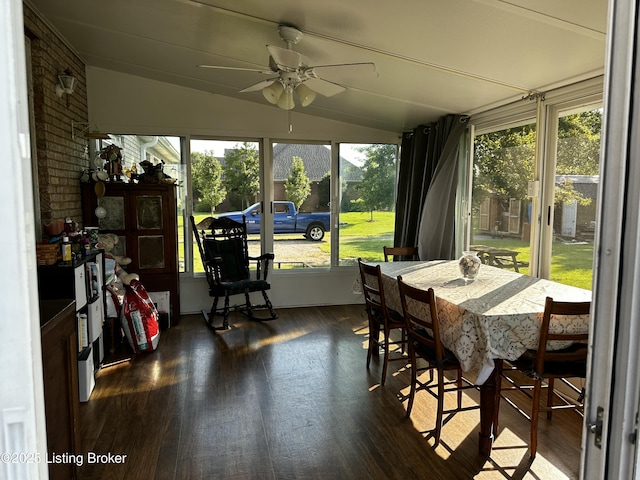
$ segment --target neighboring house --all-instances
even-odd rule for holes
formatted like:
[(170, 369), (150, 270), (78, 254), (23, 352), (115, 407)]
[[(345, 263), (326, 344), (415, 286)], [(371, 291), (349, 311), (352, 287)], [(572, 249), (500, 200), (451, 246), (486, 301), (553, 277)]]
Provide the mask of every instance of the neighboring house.
[(144, 173), (140, 164), (143, 160), (147, 160), (154, 164), (164, 163), (163, 172), (174, 178), (178, 178), (178, 174), (181, 163), (181, 158), (180, 153), (165, 136), (123, 135), (110, 135), (113, 143), (122, 148), (123, 160), (123, 167), (130, 169), (134, 164), (138, 173)]
[(588, 175), (556, 175), (556, 185), (567, 182), (571, 183), (573, 187), (583, 198), (592, 200), (587, 205), (583, 205), (576, 201), (560, 204), (556, 204), (554, 208), (554, 231), (556, 236), (570, 239), (587, 240), (593, 240), (595, 231), (595, 222), (597, 210), (597, 196), (599, 180), (599, 175), (590, 176)]
[(478, 230), (482, 233), (489, 233), (493, 236), (517, 236), (522, 234), (523, 228), (523, 223), (528, 223), (528, 219), (523, 216), (523, 202), (514, 198), (510, 198), (495, 193), (491, 193), (484, 197), (479, 207), (478, 216)]
[[(284, 185), (291, 171), (294, 156), (300, 157), (303, 162), (306, 174), (311, 182), (311, 194), (301, 206), (300, 211), (314, 212), (321, 211), (329, 211), (328, 199), (323, 199), (322, 194), (319, 190), (319, 182), (330, 172), (331, 158), (331, 151), (327, 146), (318, 144), (290, 144), (280, 143), (274, 145), (273, 156), (274, 190), (274, 200), (286, 200)], [(362, 169), (344, 157), (340, 157), (340, 173), (343, 186), (343, 200), (351, 200), (358, 197), (355, 187), (362, 179)], [(222, 212), (234, 210), (229, 201), (225, 201), (215, 208), (217, 212)], [(226, 159), (217, 157), (218, 161), (224, 167)]]
[[(594, 239), (596, 212), (596, 204), (599, 176), (579, 175), (555, 175), (555, 185), (570, 183), (573, 187), (583, 198), (591, 200), (587, 205), (583, 205), (576, 201), (554, 204), (554, 235), (566, 239), (590, 240)], [(484, 198), (479, 208), (478, 230), (483, 233), (489, 233), (494, 236), (521, 236), (524, 240), (528, 239), (531, 207), (529, 201), (523, 201), (492, 193)]]

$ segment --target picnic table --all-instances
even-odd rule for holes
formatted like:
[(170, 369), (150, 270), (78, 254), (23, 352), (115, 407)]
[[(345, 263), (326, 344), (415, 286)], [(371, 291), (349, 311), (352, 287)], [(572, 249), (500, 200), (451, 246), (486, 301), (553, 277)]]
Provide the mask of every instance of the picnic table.
[(478, 252), (478, 255), (483, 263), (500, 268), (513, 268), (515, 272), (519, 272), (519, 267), (528, 267), (529, 263), (522, 261), (518, 261), (517, 258), (519, 252), (511, 250), (492, 247), (481, 245), (471, 245), (470, 250)]

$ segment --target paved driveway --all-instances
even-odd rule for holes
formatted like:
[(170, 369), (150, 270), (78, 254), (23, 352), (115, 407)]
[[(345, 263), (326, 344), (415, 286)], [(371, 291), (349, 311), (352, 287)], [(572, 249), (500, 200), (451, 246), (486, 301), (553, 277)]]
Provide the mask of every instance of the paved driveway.
[[(323, 252), (320, 248), (321, 245), (327, 245), (330, 237), (326, 236), (323, 240), (319, 242), (309, 241), (301, 236), (295, 239), (289, 238), (280, 238), (276, 237), (274, 241), (274, 268), (298, 268), (320, 266), (328, 266), (330, 262), (330, 256), (329, 252)], [(255, 256), (259, 254), (260, 249), (258, 241), (249, 241), (250, 256)]]

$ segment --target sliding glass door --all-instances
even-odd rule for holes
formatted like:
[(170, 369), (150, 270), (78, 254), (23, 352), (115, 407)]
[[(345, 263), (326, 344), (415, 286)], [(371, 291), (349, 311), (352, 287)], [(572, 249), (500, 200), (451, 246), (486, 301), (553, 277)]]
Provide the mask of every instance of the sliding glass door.
[(536, 142), (537, 134), (535, 120), (477, 135), (474, 140), (472, 203), (472, 218), (471, 249), (479, 251), (485, 262), (503, 268), (509, 268), (528, 274), (531, 255), (530, 235), (532, 220), (532, 204), (529, 194), (529, 185), (534, 179)]
[(471, 248), (480, 251), (487, 263), (591, 290), (599, 176), (600, 138), (602, 111), (600, 94), (590, 94), (571, 100), (564, 98), (539, 103), (537, 114), (519, 115), (516, 120), (497, 122), (494, 126), (479, 127), (474, 137)]
[(546, 184), (553, 189), (553, 194), (548, 194), (547, 212), (552, 224), (548, 226), (551, 231), (547, 235), (550, 258), (548, 276), (552, 280), (588, 289), (592, 287), (593, 253), (598, 199), (600, 139), (602, 112), (600, 105), (591, 105), (554, 112), (553, 120), (555, 129), (555, 168), (551, 170), (554, 178), (546, 177)]

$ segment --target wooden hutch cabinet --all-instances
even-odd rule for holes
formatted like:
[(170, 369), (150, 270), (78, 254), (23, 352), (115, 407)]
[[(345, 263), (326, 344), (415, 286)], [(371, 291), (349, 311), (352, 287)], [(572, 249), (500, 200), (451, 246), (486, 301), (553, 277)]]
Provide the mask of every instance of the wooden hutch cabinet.
[[(171, 184), (141, 184), (118, 182), (106, 182), (105, 195), (97, 198), (93, 184), (82, 184), (83, 206), (83, 226), (98, 226), (100, 233), (114, 233), (120, 238), (112, 254), (130, 257), (133, 261), (124, 268), (130, 273), (137, 273), (142, 284), (148, 292), (169, 292), (171, 324), (177, 323), (180, 315), (177, 238), (176, 187)], [(99, 219), (95, 212), (97, 207), (106, 209), (106, 214)]]

